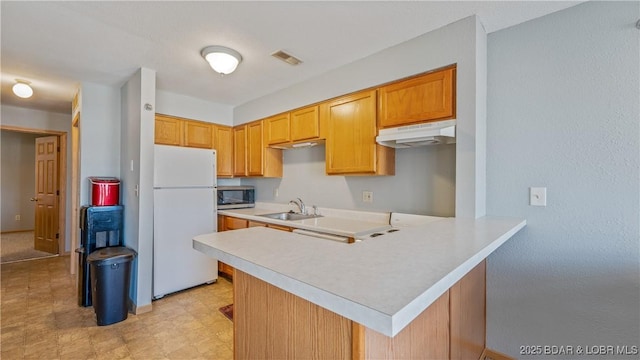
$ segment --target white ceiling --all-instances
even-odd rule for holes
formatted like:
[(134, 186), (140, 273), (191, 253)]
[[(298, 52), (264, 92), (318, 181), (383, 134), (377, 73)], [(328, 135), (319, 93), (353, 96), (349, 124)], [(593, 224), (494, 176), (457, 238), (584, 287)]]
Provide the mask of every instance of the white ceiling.
[[(354, 1), (272, 2), (268, 1), (248, 2), (168, 2), (164, 1), (28, 2), (2, 1), (0, 5), (1, 27), (1, 102), (5, 104), (66, 113), (70, 113), (70, 101), (80, 83), (85, 81), (119, 87), (141, 67), (157, 70), (157, 89), (235, 106), (313, 77), (476, 13), (489, 33), (575, 5), (580, 2), (536, 1), (496, 2)], [(221, 45), (231, 47), (240, 52), (244, 59), (235, 73), (223, 77), (212, 71), (199, 53), (207, 45)], [(10, 90), (16, 78), (31, 81), (35, 95), (30, 99), (18, 99)], [(301, 65), (291, 66), (269, 55), (280, 48), (304, 61)]]

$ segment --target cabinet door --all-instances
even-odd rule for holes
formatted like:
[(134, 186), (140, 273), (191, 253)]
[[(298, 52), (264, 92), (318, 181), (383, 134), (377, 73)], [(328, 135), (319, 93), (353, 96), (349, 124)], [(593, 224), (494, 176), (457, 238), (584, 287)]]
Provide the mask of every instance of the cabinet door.
[(328, 129), (326, 151), (326, 173), (331, 174), (393, 174), (394, 163), (387, 164), (385, 160), (391, 160), (395, 154), (392, 149), (379, 147), (374, 140), (377, 134), (376, 123), (376, 90), (366, 91), (342, 97), (325, 104), (326, 108), (324, 112), (327, 117)]
[(285, 143), (290, 141), (290, 126), (289, 113), (285, 113), (265, 119), (264, 122), (267, 140), (267, 145)]
[(256, 121), (247, 125), (248, 139), (247, 151), (248, 155), (248, 176), (263, 176), (264, 155), (263, 134), (263, 121)]
[(291, 112), (291, 141), (297, 141), (320, 138), (319, 114), (318, 106), (312, 106)]
[(455, 117), (455, 68), (449, 68), (385, 86), (379, 89), (379, 125), (383, 128)]
[(179, 146), (183, 146), (183, 138), (184, 120), (159, 114), (156, 114), (155, 119), (155, 129), (154, 140), (155, 144), (159, 144)]
[(233, 169), (233, 131), (231, 127), (223, 126), (214, 126), (214, 147), (217, 152), (217, 173), (218, 177), (232, 177), (234, 172)]
[(246, 150), (247, 142), (247, 125), (241, 125), (233, 128), (233, 141), (234, 165), (233, 176), (247, 176), (247, 154)]
[(185, 121), (184, 129), (185, 137), (185, 141), (184, 145), (188, 147), (204, 148), (209, 149), (213, 148), (213, 139), (212, 132), (213, 128), (212, 124), (196, 121)]
[(218, 261), (218, 271), (224, 275), (229, 278), (233, 278), (233, 274), (234, 268), (227, 264), (220, 261)]

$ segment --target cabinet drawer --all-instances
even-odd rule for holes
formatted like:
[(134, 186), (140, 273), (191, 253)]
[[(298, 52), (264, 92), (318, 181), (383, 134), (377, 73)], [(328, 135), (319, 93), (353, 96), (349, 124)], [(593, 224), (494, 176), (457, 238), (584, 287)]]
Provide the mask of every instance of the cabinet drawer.
[(230, 217), (225, 217), (225, 229), (227, 230), (231, 230), (247, 228), (248, 226), (248, 221), (243, 219), (236, 218)]

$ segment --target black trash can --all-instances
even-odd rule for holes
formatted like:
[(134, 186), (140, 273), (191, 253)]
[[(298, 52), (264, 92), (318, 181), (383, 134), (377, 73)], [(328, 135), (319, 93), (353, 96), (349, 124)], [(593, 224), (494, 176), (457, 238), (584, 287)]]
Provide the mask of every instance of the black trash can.
[(93, 306), (97, 319), (98, 326), (108, 325), (122, 321), (126, 319), (128, 314), (128, 308), (127, 304), (131, 270), (131, 264), (136, 255), (135, 251), (126, 247), (119, 246), (113, 247), (100, 248), (93, 252), (87, 257), (87, 261), (90, 265), (91, 289)]

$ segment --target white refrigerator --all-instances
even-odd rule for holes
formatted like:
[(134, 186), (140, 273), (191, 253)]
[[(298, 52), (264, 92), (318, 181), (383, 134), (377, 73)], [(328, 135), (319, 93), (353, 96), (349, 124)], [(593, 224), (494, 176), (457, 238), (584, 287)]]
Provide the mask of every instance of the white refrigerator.
[(216, 232), (217, 224), (216, 167), (216, 150), (158, 145), (154, 145), (154, 224), (153, 263), (153, 299), (160, 298), (167, 294), (202, 284), (215, 282), (217, 278), (217, 261), (192, 248), (192, 238), (200, 234)]

